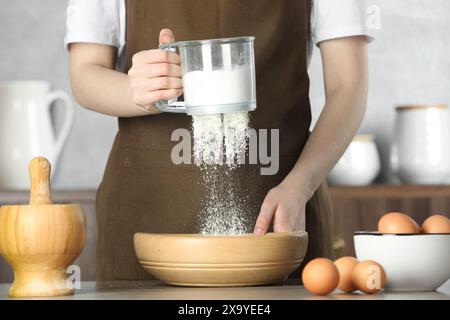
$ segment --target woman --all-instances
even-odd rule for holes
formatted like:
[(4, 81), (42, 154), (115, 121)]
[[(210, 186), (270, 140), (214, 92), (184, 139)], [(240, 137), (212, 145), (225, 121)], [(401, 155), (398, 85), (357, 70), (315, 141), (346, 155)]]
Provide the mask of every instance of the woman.
[[(80, 105), (92, 110), (119, 118), (119, 128), (97, 196), (97, 276), (98, 280), (125, 279), (139, 279), (147, 276), (136, 261), (132, 240), (133, 234), (138, 231), (168, 233), (195, 232), (194, 224), (203, 192), (195, 186), (201, 174), (195, 165), (175, 165), (170, 161), (171, 133), (175, 128), (190, 128), (190, 118), (185, 115), (160, 113), (154, 104), (157, 100), (173, 98), (183, 94), (179, 55), (156, 49), (159, 45), (177, 40), (207, 39), (252, 35), (256, 37), (255, 47), (258, 109), (252, 113), (252, 128), (280, 129), (280, 170), (275, 176), (261, 176), (256, 165), (243, 165), (237, 169), (236, 182), (244, 190), (251, 190), (252, 211), (248, 215), (255, 215), (255, 234), (262, 235), (272, 226), (275, 232), (304, 230), (306, 226), (310, 239), (307, 260), (316, 256), (332, 257), (332, 216), (323, 181), (352, 139), (363, 118), (367, 95), (367, 32), (364, 21), (364, 8), (361, 0), (334, 1), (330, 0), (259, 0), (237, 1), (201, 0), (181, 1), (151, 0), (104, 1), (71, 0), (68, 11), (68, 33), (66, 39), (70, 52), (70, 67), (73, 92)], [(325, 84), (326, 103), (313, 132), (309, 135), (311, 116), (309, 101), (309, 82), (307, 67), (311, 52), (311, 35), (321, 52)], [(124, 65), (125, 74), (113, 69), (120, 60)]]

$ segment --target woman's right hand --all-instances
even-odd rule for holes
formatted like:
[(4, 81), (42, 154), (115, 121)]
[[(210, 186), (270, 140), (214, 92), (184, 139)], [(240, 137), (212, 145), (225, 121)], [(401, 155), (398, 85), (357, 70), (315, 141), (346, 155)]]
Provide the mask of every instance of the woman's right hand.
[[(153, 111), (155, 102), (161, 100), (167, 100), (175, 98), (182, 94), (182, 85), (180, 61), (180, 56), (176, 53), (159, 49), (152, 49), (139, 52), (134, 55), (132, 59), (132, 66), (128, 72), (129, 77), (135, 103), (139, 106), (149, 111)], [(174, 38), (172, 31), (168, 29), (164, 29), (160, 31), (159, 40), (160, 45), (173, 42)]]

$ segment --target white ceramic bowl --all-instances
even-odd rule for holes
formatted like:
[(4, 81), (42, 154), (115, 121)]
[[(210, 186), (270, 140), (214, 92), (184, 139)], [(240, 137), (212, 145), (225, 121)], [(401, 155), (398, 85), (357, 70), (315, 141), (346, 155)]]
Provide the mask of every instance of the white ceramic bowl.
[(355, 249), (357, 258), (361, 261), (366, 260), (375, 260), (383, 266), (387, 275), (386, 290), (410, 291), (418, 291), (435, 290), (450, 278), (450, 234), (383, 234), (372, 232), (356, 232), (354, 236)]
[(333, 185), (362, 186), (368, 185), (372, 183), (379, 173), (381, 166), (378, 152), (373, 135), (368, 134), (366, 135), (357, 135), (331, 171), (328, 177), (328, 182)]

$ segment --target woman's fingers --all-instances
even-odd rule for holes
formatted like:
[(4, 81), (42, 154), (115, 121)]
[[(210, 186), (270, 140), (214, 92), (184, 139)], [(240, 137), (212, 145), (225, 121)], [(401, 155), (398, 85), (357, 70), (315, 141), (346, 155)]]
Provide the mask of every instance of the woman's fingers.
[(181, 69), (180, 65), (167, 63), (157, 63), (155, 64), (149, 64), (143, 65), (137, 68), (131, 68), (128, 74), (131, 76), (139, 78), (148, 78), (164, 76), (175, 77), (181, 77)]
[[(182, 91), (181, 69), (180, 64), (180, 57), (177, 53), (166, 50), (155, 49), (138, 52), (132, 56), (132, 66), (128, 73), (135, 103), (140, 106), (147, 109), (152, 106), (156, 101), (173, 99), (181, 95)], [(159, 45), (175, 41), (171, 29), (164, 29), (160, 31), (159, 40)]]
[(290, 199), (286, 199), (278, 205), (273, 218), (273, 228), (274, 232), (290, 232), (294, 231), (305, 230), (305, 204), (293, 201), (292, 196), (289, 196)]
[(290, 212), (286, 210), (282, 211), (282, 209), (278, 207), (274, 215), (273, 224), (273, 228), (274, 232), (290, 232), (296, 230), (297, 230), (295, 225), (296, 223), (294, 217), (295, 217), (294, 213)]
[(160, 46), (174, 41), (175, 40), (174, 37), (173, 32), (169, 29), (163, 29), (160, 31), (159, 38), (159, 44)]
[(155, 77), (153, 78), (142, 78), (135, 81), (131, 84), (133, 89), (144, 92), (155, 91), (165, 89), (182, 89), (182, 79), (177, 77)]
[(132, 58), (132, 62), (133, 66), (148, 64), (159, 63), (165, 63), (180, 64), (180, 57), (177, 53), (165, 50), (157, 49), (149, 49), (151, 50), (146, 50), (135, 53)]
[(264, 235), (267, 231), (271, 223), (276, 210), (277, 210), (278, 202), (274, 198), (270, 191), (269, 192), (262, 203), (261, 207), (260, 212), (257, 219), (254, 230), (254, 234), (259, 235)]
[(146, 92), (135, 92), (134, 96), (135, 102), (139, 105), (144, 107), (144, 108), (148, 107), (153, 106), (156, 101), (163, 100), (167, 100), (175, 98), (181, 95), (182, 93), (182, 89), (163, 89), (165, 90), (161, 90)]

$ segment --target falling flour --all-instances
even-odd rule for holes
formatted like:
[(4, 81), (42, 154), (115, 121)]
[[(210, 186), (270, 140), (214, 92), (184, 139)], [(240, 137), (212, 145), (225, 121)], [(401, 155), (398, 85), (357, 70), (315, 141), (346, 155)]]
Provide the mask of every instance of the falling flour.
[(212, 165), (215, 164), (221, 164), (223, 160), (223, 133), (222, 118), (221, 114), (213, 114), (211, 115), (201, 115), (193, 116), (193, 120), (192, 124), (193, 130), (193, 138), (194, 142), (193, 151), (194, 161), (197, 165), (208, 164)]
[(194, 143), (193, 154), (195, 163), (201, 167), (202, 177), (201, 182), (205, 189), (205, 193), (200, 216), (200, 233), (210, 235), (239, 235), (248, 232), (248, 226), (246, 205), (246, 200), (239, 188), (238, 179), (233, 172), (244, 159), (247, 146), (249, 117), (247, 112), (205, 115), (195, 115), (192, 122)]
[(245, 152), (247, 148), (249, 117), (247, 111), (242, 113), (232, 113), (224, 114), (223, 117), (224, 142), (225, 146), (225, 154), (226, 164), (231, 166), (242, 163), (245, 159)]
[(221, 165), (225, 163), (230, 166), (238, 165), (244, 159), (248, 137), (248, 133), (249, 117), (247, 112), (205, 115), (195, 115), (192, 122), (194, 146), (193, 148), (194, 162), (198, 165), (207, 164), (211, 164)]
[(238, 187), (232, 174), (226, 172), (217, 166), (202, 166), (202, 182), (206, 189), (206, 192), (202, 202), (202, 209), (200, 213), (200, 233), (207, 235), (226, 236), (241, 235), (247, 233), (249, 224), (247, 220), (248, 213), (246, 209), (246, 197), (238, 191)]

